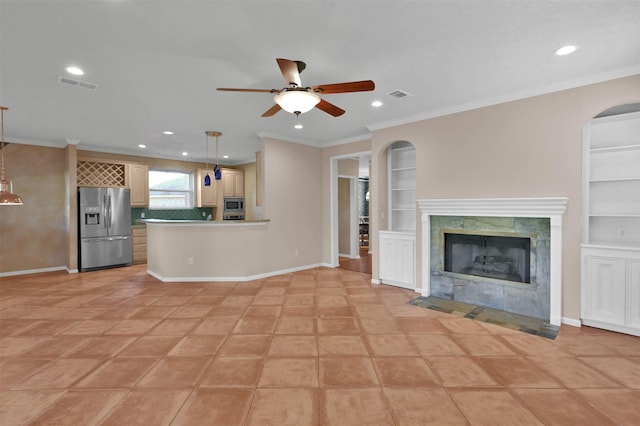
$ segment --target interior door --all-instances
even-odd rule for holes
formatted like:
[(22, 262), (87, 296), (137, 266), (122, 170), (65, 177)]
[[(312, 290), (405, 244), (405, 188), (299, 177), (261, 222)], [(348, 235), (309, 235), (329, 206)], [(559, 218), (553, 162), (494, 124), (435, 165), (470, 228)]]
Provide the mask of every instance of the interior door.
[(338, 180), (338, 245), (339, 253), (344, 256), (351, 256), (351, 208), (350, 179), (339, 177)]

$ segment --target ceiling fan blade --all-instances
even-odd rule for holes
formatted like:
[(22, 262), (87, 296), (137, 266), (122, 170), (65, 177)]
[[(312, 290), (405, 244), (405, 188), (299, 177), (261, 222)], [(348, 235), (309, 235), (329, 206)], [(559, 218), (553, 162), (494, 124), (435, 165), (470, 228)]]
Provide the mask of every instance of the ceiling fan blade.
[(335, 117), (336, 117), (340, 116), (346, 112), (342, 109), (333, 104), (321, 99), (319, 103), (315, 107)]
[(281, 110), (281, 108), (278, 104), (274, 104), (272, 107), (262, 114), (262, 117), (268, 117), (272, 116)]
[(375, 83), (370, 80), (366, 80), (362, 81), (348, 82), (344, 83), (328, 84), (313, 86), (312, 89), (314, 92), (318, 92), (324, 94), (330, 94), (341, 93), (354, 92), (371, 91), (375, 89)]
[[(286, 83), (290, 85), (293, 84), (297, 87), (301, 87), (301, 82), (299, 72), (301, 71), (299, 68), (299, 61), (294, 61), (286, 59), (281, 58), (277, 58), (276, 60), (278, 64)], [(302, 69), (304, 69), (304, 63), (302, 63)]]
[(217, 88), (218, 91), (224, 91), (245, 92), (250, 92), (271, 93), (276, 93), (280, 92), (280, 90), (274, 89), (253, 89), (233, 88)]

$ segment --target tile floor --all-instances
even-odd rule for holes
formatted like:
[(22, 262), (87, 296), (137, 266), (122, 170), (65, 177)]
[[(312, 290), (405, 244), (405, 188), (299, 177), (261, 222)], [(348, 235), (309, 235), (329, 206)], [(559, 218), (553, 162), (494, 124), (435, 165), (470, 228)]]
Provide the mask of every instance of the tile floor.
[(404, 289), (370, 285), (370, 275), (346, 270), (321, 268), (250, 282), (162, 284), (145, 273), (145, 265), (79, 274), (54, 273), (0, 278), (0, 422), (3, 426), (27, 424), (76, 425), (484, 425), (640, 425), (640, 338), (594, 329), (563, 326), (555, 341), (408, 304), (417, 294)]

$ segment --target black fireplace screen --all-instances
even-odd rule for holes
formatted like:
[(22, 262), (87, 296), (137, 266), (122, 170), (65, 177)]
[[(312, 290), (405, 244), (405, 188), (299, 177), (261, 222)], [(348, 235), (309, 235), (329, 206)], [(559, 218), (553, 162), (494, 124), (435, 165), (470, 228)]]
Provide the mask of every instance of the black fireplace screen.
[(445, 271), (469, 275), (526, 283), (530, 283), (530, 250), (531, 242), (530, 238), (478, 235), (444, 233), (445, 241), (444, 265)]

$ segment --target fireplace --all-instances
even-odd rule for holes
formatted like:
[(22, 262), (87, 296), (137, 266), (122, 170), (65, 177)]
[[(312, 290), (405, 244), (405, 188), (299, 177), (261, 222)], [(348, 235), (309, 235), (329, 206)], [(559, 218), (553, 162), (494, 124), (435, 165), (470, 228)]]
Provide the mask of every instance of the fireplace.
[[(562, 270), (562, 218), (568, 199), (564, 197), (542, 198), (448, 199), (417, 200), (421, 213), (421, 294), (469, 303), (548, 320), (554, 325), (561, 325)], [(529, 263), (529, 281), (525, 278), (528, 273), (516, 264), (527, 261), (517, 260), (522, 256), (504, 247), (496, 250), (503, 259), (490, 259), (492, 269), (512, 268), (495, 262), (511, 263), (523, 280), (516, 280), (466, 274), (462, 272), (449, 272), (445, 266), (444, 255), (446, 248), (445, 237), (446, 233), (453, 234), (530, 238)], [(469, 257), (481, 263), (497, 252), (482, 252), (467, 247), (466, 269)], [(486, 245), (487, 240), (460, 245)]]
[(531, 239), (524, 237), (485, 235), (443, 232), (444, 236), (444, 271), (466, 275), (524, 283), (531, 283), (530, 262)]

